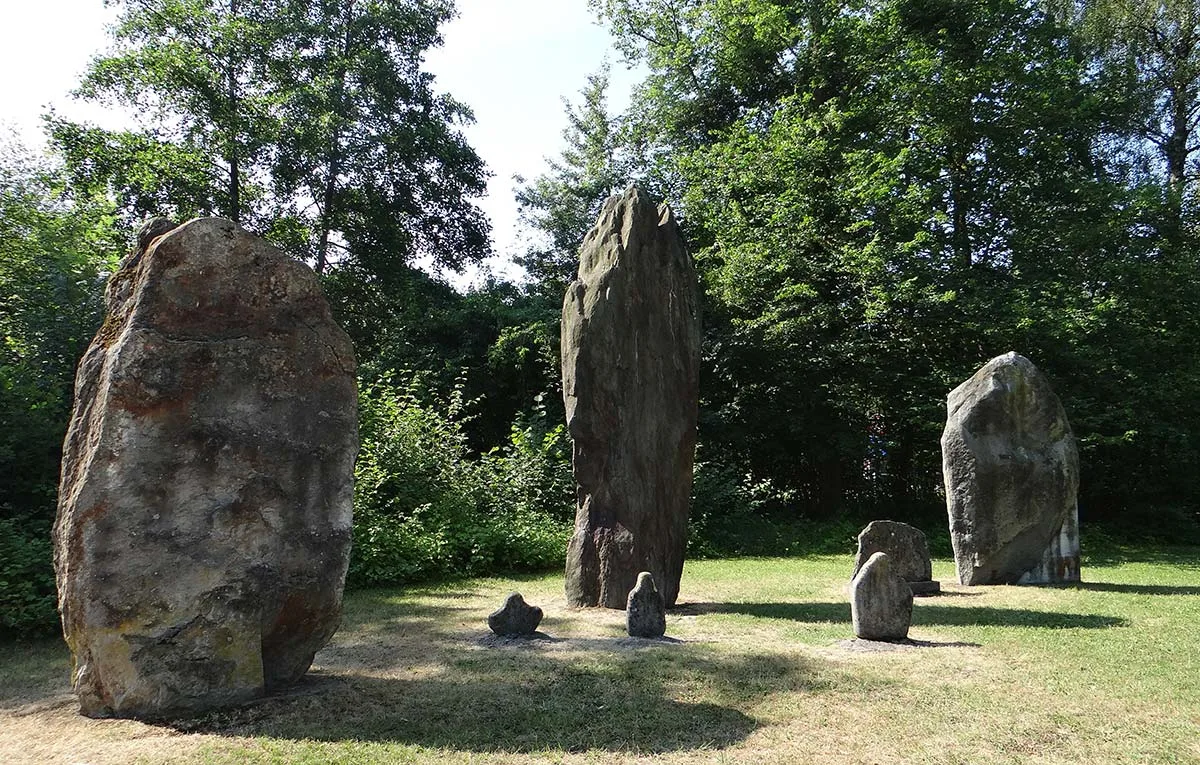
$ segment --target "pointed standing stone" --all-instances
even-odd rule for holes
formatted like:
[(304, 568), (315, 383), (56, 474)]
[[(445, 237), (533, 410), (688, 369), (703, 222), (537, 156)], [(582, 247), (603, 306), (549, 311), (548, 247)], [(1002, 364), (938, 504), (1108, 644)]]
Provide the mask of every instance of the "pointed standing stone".
[(338, 626), (350, 548), (354, 461), (358, 449), (355, 362), (349, 337), (335, 324), (313, 271), (228, 220), (206, 218), (175, 226), (159, 221), (144, 229), (139, 249), (108, 282), (106, 320), (78, 366), (73, 414), (64, 447), (55, 540), (55, 565), (64, 634), (74, 660), (73, 684), (85, 715), (159, 718), (237, 703), (298, 680)]
[(640, 571), (651, 571), (668, 607), (676, 601), (683, 566), (696, 434), (700, 335), (696, 275), (670, 208), (652, 204), (644, 193), (633, 188), (609, 199), (583, 244), (577, 280), (570, 285), (564, 301), (561, 332), (564, 401), (568, 428), (573, 441), (573, 470), (577, 488), (576, 525), (567, 553), (566, 588), (569, 605), (621, 608)]
[(912, 620), (913, 594), (906, 581), (893, 570), (886, 553), (878, 552), (872, 555), (855, 576), (851, 583), (851, 597), (853, 629), (857, 637), (864, 640), (893, 641), (905, 640)]
[(636, 585), (628, 595), (626, 606), (627, 633), (632, 637), (659, 638), (665, 634), (666, 625), (664, 599), (657, 589), (651, 572), (641, 572), (638, 576)]
[(948, 418), (941, 442), (951, 536), (960, 583), (968, 585), (1079, 581), (1079, 547), (1076, 494), (1080, 478), (1076, 443), (1062, 405), (1039, 370), (1027, 358), (1011, 352), (989, 361), (947, 397)]
[(535, 632), (543, 616), (543, 612), (541, 608), (527, 604), (520, 593), (512, 592), (505, 600), (501, 608), (489, 615), (488, 620), (489, 627), (495, 634), (503, 636), (522, 635), (529, 635)]

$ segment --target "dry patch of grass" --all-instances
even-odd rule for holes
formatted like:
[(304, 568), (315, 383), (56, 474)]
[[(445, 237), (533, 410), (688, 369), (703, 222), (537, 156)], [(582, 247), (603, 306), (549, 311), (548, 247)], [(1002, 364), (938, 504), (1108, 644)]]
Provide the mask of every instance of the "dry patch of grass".
[[(513, 580), (478, 580), (434, 587), (350, 594), (344, 625), (302, 685), (285, 696), (170, 726), (81, 718), (66, 692), (66, 650), (55, 644), (0, 647), (0, 762), (291, 762), (584, 763), (637, 761), (671, 763), (1049, 763), (1200, 762), (1200, 571), (1196, 549), (1093, 560), (1080, 587), (957, 587), (947, 561), (934, 566), (948, 594), (916, 602), (912, 635), (923, 647), (887, 652), (853, 651), (844, 586), (852, 565), (849, 556), (691, 562), (686, 569), (680, 606), (668, 619), (669, 642), (625, 638), (621, 612), (566, 609), (560, 576)], [(541, 640), (499, 640), (487, 635), (485, 616), (514, 588), (545, 610)]]

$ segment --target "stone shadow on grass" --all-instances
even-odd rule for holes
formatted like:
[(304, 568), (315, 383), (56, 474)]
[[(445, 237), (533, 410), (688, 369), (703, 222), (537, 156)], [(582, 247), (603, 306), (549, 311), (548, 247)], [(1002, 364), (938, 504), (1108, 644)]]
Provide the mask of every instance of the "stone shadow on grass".
[(941, 648), (978, 648), (982, 645), (978, 643), (956, 641), (943, 642), (912, 639), (906, 639), (895, 641), (877, 641), (865, 639), (856, 638), (838, 641), (835, 645), (845, 650), (862, 653), (881, 653)]
[[(772, 692), (825, 689), (816, 660), (771, 654), (723, 656), (697, 646), (679, 645), (627, 650), (585, 652), (505, 648), (462, 648), (446, 654), (448, 662), (432, 676), (378, 677), (344, 671), (324, 671), (311, 675), (288, 692), (243, 707), (170, 724), (173, 729), (189, 732), (299, 740), (389, 742), (478, 753), (593, 750), (645, 754), (728, 747), (744, 740), (760, 723), (737, 707), (753, 705)], [(673, 699), (672, 688), (704, 688), (705, 702)]]
[(1200, 595), (1200, 586), (1174, 585), (1145, 585), (1122, 583), (1081, 582), (1073, 583), (1049, 584), (1041, 586), (1053, 589), (1073, 589), (1090, 591), (1124, 593), (1142, 595)]
[[(917, 599), (914, 604), (912, 625), (919, 626), (1015, 626), (1060, 629), (1082, 628), (1095, 629), (1124, 626), (1129, 623), (1126, 619), (1104, 615), (1046, 612), (1033, 610), (967, 606), (959, 607), (927, 605), (925, 599)], [(801, 603), (697, 603), (688, 605), (694, 613), (733, 613), (758, 617), (803, 622), (826, 623), (851, 623), (850, 603), (822, 602)]]

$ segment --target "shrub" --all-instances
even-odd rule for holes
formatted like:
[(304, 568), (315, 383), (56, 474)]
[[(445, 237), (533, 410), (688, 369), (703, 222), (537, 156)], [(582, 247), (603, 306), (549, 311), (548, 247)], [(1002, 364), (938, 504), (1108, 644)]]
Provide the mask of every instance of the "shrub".
[(758, 481), (728, 465), (704, 460), (696, 460), (693, 475), (692, 505), (689, 520), (688, 553), (690, 557), (716, 557), (724, 555), (759, 555), (784, 554), (791, 543), (784, 525), (771, 519), (772, 510), (788, 500), (767, 481)]
[(41, 632), (50, 632), (58, 625), (55, 580), (49, 519), (40, 517), (17, 517), (0, 518), (0, 633), (11, 635), (24, 635)]
[(474, 575), (544, 569), (561, 563), (569, 526), (563, 506), (571, 485), (562, 429), (545, 430), (541, 417), (513, 427), (509, 444), (477, 459), (471, 457), (462, 425), (466, 405), (458, 389), (445, 401), (422, 402), (417, 384), (402, 388), (386, 383), (364, 385), (360, 394), (360, 453), (356, 469), (354, 543), (349, 578), (352, 585), (394, 584), (438, 577)]

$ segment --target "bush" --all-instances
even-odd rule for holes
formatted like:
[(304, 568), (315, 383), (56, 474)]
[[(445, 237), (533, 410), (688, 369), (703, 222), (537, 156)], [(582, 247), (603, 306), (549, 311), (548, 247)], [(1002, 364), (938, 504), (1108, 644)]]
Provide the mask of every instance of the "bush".
[(50, 525), (49, 519), (30, 517), (0, 518), (0, 633), (7, 635), (24, 635), (55, 630), (58, 624), (55, 580)]
[(493, 506), (492, 518), (503, 520), (503, 525), (492, 524), (492, 545), (497, 557), (497, 563), (511, 570), (536, 570), (561, 565), (574, 516), (575, 488), (570, 466), (570, 442), (563, 424), (546, 431), (544, 411), (539, 411), (535, 416), (513, 426), (508, 444), (504, 450), (494, 449), (481, 461), (480, 472)]
[(773, 498), (770, 483), (759, 482), (727, 465), (697, 459), (693, 471), (692, 504), (689, 517), (688, 557), (719, 557), (725, 555), (764, 555), (778, 552), (787, 545), (778, 524), (774, 524), (764, 515)]
[(513, 428), (509, 445), (472, 460), (462, 425), (466, 405), (459, 389), (446, 401), (422, 402), (417, 384), (401, 389), (386, 383), (364, 385), (360, 394), (360, 453), (356, 469), (354, 542), (349, 578), (352, 586), (392, 584), (442, 577), (538, 570), (561, 564), (569, 529), (570, 472), (566, 460), (562, 427), (546, 431), (541, 416)]
[[(782, 490), (770, 481), (760, 479), (720, 462), (699, 460), (694, 469), (692, 506), (689, 522), (688, 556), (694, 558), (740, 556), (784, 556), (810, 554), (850, 554), (857, 549), (857, 535), (873, 516), (871, 512), (844, 512), (830, 519), (812, 519), (799, 512), (794, 492)], [(948, 536), (940, 525), (939, 532), (930, 537), (930, 546), (949, 551)], [(880, 518), (891, 516), (896, 520), (905, 520), (904, 515), (884, 514)]]

